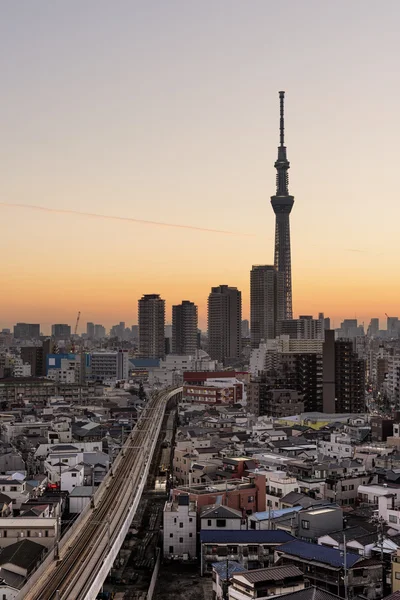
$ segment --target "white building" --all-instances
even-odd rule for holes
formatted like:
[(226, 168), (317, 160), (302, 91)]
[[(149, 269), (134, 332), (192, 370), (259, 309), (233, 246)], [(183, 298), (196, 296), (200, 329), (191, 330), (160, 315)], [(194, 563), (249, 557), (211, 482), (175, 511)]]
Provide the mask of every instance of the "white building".
[[(57, 382), (66, 383), (80, 383), (80, 371), (81, 367), (80, 356), (77, 356), (73, 358), (61, 358), (61, 368), (49, 368), (48, 371), (47, 378)], [(49, 361), (54, 360), (50, 358)]]
[(400, 488), (394, 487), (389, 487), (385, 484), (381, 485), (375, 484), (370, 485), (360, 485), (358, 488), (358, 499), (361, 503), (368, 504), (377, 505), (377, 509), (380, 501), (380, 497), (385, 497), (389, 505), (392, 501), (392, 497), (394, 502), (397, 503), (400, 501)]
[(202, 350), (198, 350), (195, 355), (178, 355), (170, 354), (166, 356), (165, 360), (161, 360), (159, 366), (149, 369), (149, 386), (155, 385), (164, 386), (178, 385), (182, 383), (183, 379), (183, 373), (186, 371), (216, 371), (219, 366), (217, 360), (212, 360), (206, 352)]
[(281, 508), (281, 498), (292, 492), (299, 492), (299, 485), (297, 479), (293, 477), (288, 477), (284, 471), (276, 471), (274, 472), (266, 472), (266, 506), (275, 509)]
[(172, 502), (166, 502), (163, 515), (163, 544), (164, 558), (171, 558), (192, 559), (196, 557), (196, 503), (190, 501), (189, 495), (180, 494), (176, 500)]
[(329, 441), (321, 440), (318, 443), (318, 452), (324, 456), (330, 457), (334, 459), (339, 460), (346, 458), (352, 458), (355, 450), (351, 444), (349, 436), (345, 433), (336, 434), (332, 433)]
[(13, 376), (17, 378), (22, 377), (30, 377), (31, 375), (31, 365), (28, 363), (24, 363), (21, 357), (15, 357), (13, 360)]
[(29, 500), (29, 493), (26, 489), (26, 482), (24, 477), (17, 477), (17, 473), (13, 476), (0, 476), (0, 492), (3, 493), (13, 500), (13, 505), (15, 509), (20, 509), (21, 505)]

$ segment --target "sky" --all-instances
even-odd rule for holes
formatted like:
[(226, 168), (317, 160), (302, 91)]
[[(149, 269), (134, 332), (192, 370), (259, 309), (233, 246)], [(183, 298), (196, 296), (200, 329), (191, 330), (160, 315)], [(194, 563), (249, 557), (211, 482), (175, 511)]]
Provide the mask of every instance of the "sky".
[(294, 315), (325, 313), (336, 327), (345, 316), (367, 322), (371, 316), (399, 315), (400, 273), (399, 201), (397, 175), (400, 131), (398, 59), (399, 1), (339, 0), (330, 3), (317, 0), (248, 0), (151, 0), (80, 0), (60, 1), (2, 0), (0, 7), (0, 71), (3, 77), (0, 104), (0, 327), (9, 327), (17, 321), (40, 322), (45, 333), (56, 322), (74, 323), (79, 310), (82, 324), (91, 321), (109, 326), (123, 320), (129, 325), (137, 323), (137, 302), (143, 293), (159, 293), (167, 302), (166, 320), (170, 320), (171, 306), (186, 298), (198, 303), (200, 327), (206, 328), (206, 302), (211, 286), (225, 284), (238, 287), (243, 294), (243, 318), (249, 318), (249, 274), (252, 264), (273, 264), (274, 216), (269, 199), (274, 193), (279, 120), (278, 90), (286, 90), (286, 143), (291, 164), (289, 189), (296, 199), (291, 215), (293, 299)]

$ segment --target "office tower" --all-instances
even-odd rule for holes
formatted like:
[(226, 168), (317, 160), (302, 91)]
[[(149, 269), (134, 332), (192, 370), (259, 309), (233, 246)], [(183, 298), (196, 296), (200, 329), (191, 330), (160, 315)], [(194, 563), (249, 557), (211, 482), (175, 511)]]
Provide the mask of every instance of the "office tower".
[(104, 326), (100, 324), (95, 324), (94, 327), (94, 336), (96, 340), (104, 339), (106, 336), (106, 330)]
[(89, 339), (93, 339), (95, 336), (95, 327), (94, 323), (90, 322), (88, 322), (86, 326), (86, 330), (87, 336)]
[(139, 352), (142, 357), (151, 358), (164, 358), (165, 354), (165, 336), (164, 332), (165, 324), (165, 301), (161, 299), (159, 294), (146, 294), (138, 301), (139, 327)]
[(328, 329), (331, 329), (331, 319), (329, 317), (325, 317), (327, 318), (324, 318), (324, 331)]
[(197, 336), (198, 314), (197, 306), (192, 302), (185, 300), (179, 305), (172, 306), (172, 353), (179, 355), (195, 355), (197, 347)]
[(278, 321), (284, 318), (284, 306), (283, 302), (284, 298), (284, 278), (282, 273), (277, 272), (274, 266), (264, 265), (254, 265), (251, 270), (250, 279), (250, 317), (251, 323), (250, 327), (252, 348), (257, 348), (262, 340), (273, 339), (277, 334), (276, 326)]
[(17, 323), (14, 327), (14, 335), (13, 333), (15, 339), (25, 340), (32, 339), (40, 339), (40, 324)]
[(212, 288), (208, 298), (208, 334), (209, 354), (211, 358), (227, 364), (240, 358), (241, 352), (241, 312), (242, 308), (241, 299), (241, 292), (235, 288), (224, 285)]
[(289, 216), (294, 203), (294, 197), (289, 195), (288, 186), (289, 181), (288, 172), (290, 165), (286, 153), (286, 148), (284, 144), (284, 98), (285, 92), (279, 92), (280, 104), (280, 145), (278, 148), (278, 158), (275, 163), (275, 167), (277, 171), (276, 180), (276, 195), (271, 197), (271, 203), (276, 217), (274, 265), (277, 271), (283, 274), (283, 319), (292, 319), (293, 315), (292, 308), (291, 254), (290, 233), (290, 223)]
[(242, 338), (249, 338), (250, 336), (250, 327), (249, 320), (245, 319), (246, 320), (242, 320), (241, 327), (241, 332)]
[(400, 328), (399, 325), (399, 318), (397, 317), (391, 317), (387, 316), (387, 334), (389, 338), (395, 338), (399, 337)]
[(375, 336), (378, 335), (379, 331), (379, 318), (371, 318), (370, 324), (369, 324), (367, 332), (367, 335), (371, 337), (371, 336)]
[(55, 324), (53, 325), (52, 326), (52, 336), (56, 338), (63, 339), (63, 340), (68, 339), (71, 337), (71, 328), (69, 325), (65, 324)]
[(322, 327), (322, 323), (320, 319), (313, 319), (313, 316), (300, 316), (299, 319), (291, 319), (279, 321), (277, 325), (277, 335), (288, 335), (290, 339), (322, 339), (323, 335)]
[(365, 361), (358, 358), (356, 353), (353, 348), (353, 344), (352, 340), (342, 339), (335, 340), (335, 333), (332, 329), (325, 332), (325, 341), (323, 347), (323, 411), (329, 413), (357, 413), (365, 411)]

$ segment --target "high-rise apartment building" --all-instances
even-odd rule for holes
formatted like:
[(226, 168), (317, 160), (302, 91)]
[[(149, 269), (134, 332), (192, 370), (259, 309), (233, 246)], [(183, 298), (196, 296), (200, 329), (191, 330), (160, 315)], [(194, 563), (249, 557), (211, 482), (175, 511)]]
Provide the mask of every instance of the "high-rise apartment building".
[(246, 338), (245, 339), (250, 337), (250, 324), (248, 319), (243, 319), (241, 325), (241, 332), (242, 338)]
[(14, 327), (14, 335), (13, 333), (15, 339), (25, 340), (34, 339), (40, 339), (40, 324), (17, 323)]
[(66, 340), (64, 339), (69, 339), (71, 336), (71, 328), (69, 325), (65, 324), (55, 324), (53, 325), (52, 326), (52, 336), (59, 339)]
[(288, 172), (290, 165), (286, 153), (286, 148), (284, 144), (284, 98), (285, 92), (279, 92), (280, 104), (280, 145), (278, 148), (278, 158), (275, 163), (275, 167), (277, 172), (276, 179), (276, 195), (271, 197), (271, 201), (272, 207), (276, 216), (275, 245), (274, 265), (277, 271), (283, 275), (283, 319), (293, 319), (292, 300), (291, 254), (290, 227), (290, 223), (289, 216), (294, 203), (294, 197), (289, 195), (288, 186), (289, 181)]
[(142, 357), (151, 358), (163, 358), (165, 355), (165, 336), (164, 332), (165, 324), (165, 301), (161, 299), (159, 294), (146, 294), (138, 301), (139, 329), (139, 352)]
[(322, 321), (319, 319), (315, 319), (311, 316), (300, 316), (299, 319), (291, 319), (279, 321), (277, 325), (277, 335), (288, 335), (292, 339), (322, 339), (323, 337)]
[(357, 354), (354, 350), (353, 341), (348, 339), (341, 339), (335, 340), (335, 333), (332, 329), (325, 332), (325, 339), (323, 347), (323, 411), (329, 413), (359, 413), (365, 411), (365, 361), (358, 358)]
[(241, 353), (241, 316), (242, 308), (241, 293), (238, 289), (227, 285), (222, 285), (212, 288), (208, 298), (208, 342), (209, 354), (211, 358), (227, 364), (232, 361), (239, 360)]
[(254, 265), (251, 270), (250, 281), (251, 343), (252, 348), (257, 348), (262, 340), (273, 339), (277, 334), (277, 321), (282, 320), (284, 316), (284, 279), (283, 274), (277, 271), (274, 266), (264, 265)]
[(87, 336), (89, 339), (93, 339), (95, 336), (95, 326), (93, 322), (88, 322), (86, 325), (86, 330)]
[(195, 355), (197, 347), (197, 340), (198, 312), (197, 307), (194, 303), (184, 299), (181, 304), (172, 307), (172, 353), (179, 355)]

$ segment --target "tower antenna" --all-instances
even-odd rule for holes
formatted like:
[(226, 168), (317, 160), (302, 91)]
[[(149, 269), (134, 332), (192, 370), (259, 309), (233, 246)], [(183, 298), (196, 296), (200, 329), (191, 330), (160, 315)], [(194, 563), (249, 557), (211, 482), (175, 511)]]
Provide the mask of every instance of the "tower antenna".
[(280, 146), (284, 146), (284, 103), (285, 91), (281, 91), (279, 92), (280, 104)]

